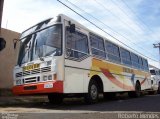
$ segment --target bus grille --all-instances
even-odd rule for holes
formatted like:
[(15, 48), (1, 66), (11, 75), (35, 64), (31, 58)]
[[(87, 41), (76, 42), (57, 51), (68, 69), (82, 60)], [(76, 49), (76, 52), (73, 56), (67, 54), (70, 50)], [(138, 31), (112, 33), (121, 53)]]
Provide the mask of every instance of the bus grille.
[(29, 71), (25, 71), (16, 73), (16, 78), (29, 75), (33, 74), (44, 73), (42, 72), (47, 72), (51, 71), (51, 66), (47, 67), (45, 67), (31, 70)]
[(26, 78), (24, 81), (25, 85), (27, 83), (33, 83), (37, 82), (37, 77), (34, 77), (30, 78)]

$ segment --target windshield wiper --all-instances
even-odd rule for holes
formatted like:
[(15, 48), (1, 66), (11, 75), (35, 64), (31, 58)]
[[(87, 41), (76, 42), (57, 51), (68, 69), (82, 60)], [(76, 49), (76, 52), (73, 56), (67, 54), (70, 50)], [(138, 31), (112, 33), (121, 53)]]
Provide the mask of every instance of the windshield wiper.
[(38, 56), (41, 61), (45, 61), (44, 60), (43, 56), (40, 56), (40, 48), (38, 48)]
[(54, 50), (49, 52), (45, 54), (45, 56), (49, 56), (50, 55), (54, 56), (57, 52), (57, 49)]
[(37, 50), (38, 48), (38, 58), (42, 61), (44, 61), (44, 58), (40, 56), (40, 47), (37, 47), (37, 41), (36, 39), (35, 48), (35, 55), (37, 52), (36, 48)]

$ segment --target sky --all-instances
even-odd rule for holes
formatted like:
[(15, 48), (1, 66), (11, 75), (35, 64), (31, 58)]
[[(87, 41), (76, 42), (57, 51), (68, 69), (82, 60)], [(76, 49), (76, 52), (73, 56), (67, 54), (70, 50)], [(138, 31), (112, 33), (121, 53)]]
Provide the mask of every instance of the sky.
[[(160, 59), (159, 52), (158, 48), (153, 48), (153, 44), (156, 44), (160, 42), (160, 7), (159, 0), (84, 0), (59, 0), (64, 3), (79, 13), (92, 22), (105, 31), (104, 32), (88, 22), (67, 8), (56, 0), (4, 0), (4, 6), (2, 22), (2, 27), (9, 29), (14, 31), (21, 32), (35, 24), (43, 20), (51, 17), (55, 17), (59, 14), (64, 14), (74, 19), (93, 31), (127, 48), (131, 47), (136, 52), (148, 57), (149, 64), (153, 65), (160, 68), (160, 63), (158, 62)], [(110, 35), (106, 34), (109, 33)], [(115, 40), (118, 39), (119, 41)]]

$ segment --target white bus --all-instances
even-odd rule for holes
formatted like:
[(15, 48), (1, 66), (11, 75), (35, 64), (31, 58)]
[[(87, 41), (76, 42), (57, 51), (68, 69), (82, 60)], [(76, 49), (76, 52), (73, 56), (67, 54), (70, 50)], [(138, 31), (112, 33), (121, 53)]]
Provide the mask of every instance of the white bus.
[(160, 69), (156, 68), (149, 68), (151, 75), (151, 89), (150, 94), (153, 94), (160, 93)]
[(104, 95), (105, 98), (109, 98), (109, 96), (114, 96), (116, 92), (128, 92), (129, 96), (134, 97), (140, 96), (142, 90), (151, 89), (151, 80), (147, 60), (141, 56), (126, 49), (88, 29), (80, 24), (74, 20), (60, 13), (56, 19), (48, 19), (39, 23), (32, 27), (26, 30), (21, 34), (20, 41), (21, 47), (20, 45), (19, 55), (18, 59), (17, 64), (14, 69), (14, 84), (13, 91), (15, 95), (28, 95), (43, 94), (48, 95), (49, 102), (56, 103), (61, 103), (64, 97), (70, 95), (75, 95), (84, 96), (85, 101), (88, 103), (94, 103), (98, 101), (99, 95), (100, 93)]

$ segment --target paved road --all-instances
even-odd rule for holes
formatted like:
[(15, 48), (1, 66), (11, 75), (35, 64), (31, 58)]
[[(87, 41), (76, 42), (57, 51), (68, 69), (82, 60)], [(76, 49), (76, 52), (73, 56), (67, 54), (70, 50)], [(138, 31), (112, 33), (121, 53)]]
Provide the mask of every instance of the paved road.
[[(1, 117), (9, 116), (13, 116), (18, 118), (19, 119), (23, 118), (24, 119), (28, 119), (28, 118), (32, 119), (34, 116), (34, 119), (45, 118), (51, 118), (58, 119), (62, 118), (69, 119), (81, 119), (85, 117), (85, 118), (94, 119), (101, 118), (99, 119), (110, 118), (114, 119), (123, 118), (132, 118), (130, 119), (137, 118), (145, 118), (143, 119), (149, 118), (153, 119), (158, 118), (160, 118), (160, 95), (148, 95), (138, 98), (129, 98), (126, 96), (117, 97), (115, 100), (101, 100), (99, 103), (91, 105), (87, 105), (84, 103), (82, 99), (76, 99), (68, 100), (66, 99), (63, 104), (59, 105), (52, 105), (48, 103), (46, 98), (42, 98), (41, 100), (34, 99), (36, 100), (30, 101), (21, 102), (20, 99), (15, 103), (3, 103), (5, 104), (0, 103), (0, 107)], [(14, 114), (16, 115), (10, 115), (12, 114), (10, 113)], [(27, 100), (27, 97), (24, 98)]]

